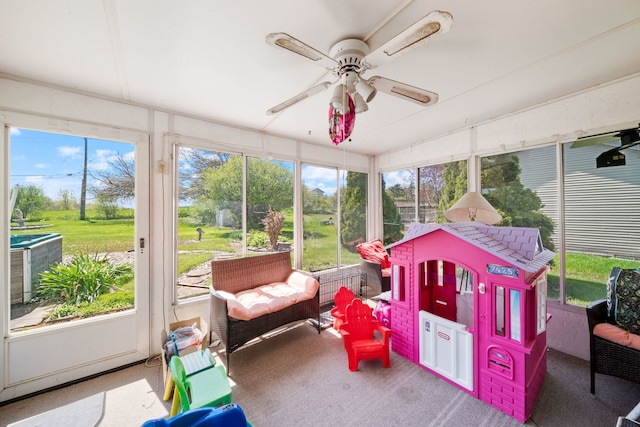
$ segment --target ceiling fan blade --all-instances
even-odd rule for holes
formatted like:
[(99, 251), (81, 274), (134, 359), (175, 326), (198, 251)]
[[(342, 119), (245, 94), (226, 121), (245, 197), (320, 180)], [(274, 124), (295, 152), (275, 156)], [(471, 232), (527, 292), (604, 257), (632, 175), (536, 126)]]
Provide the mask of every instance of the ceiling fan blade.
[(317, 85), (312, 87), (301, 93), (267, 110), (266, 114), (271, 115), (276, 114), (297, 103), (305, 99), (315, 95), (324, 91), (334, 83), (325, 81)]
[(285, 33), (271, 33), (267, 35), (266, 40), (267, 44), (284, 49), (304, 57), (327, 69), (332, 70), (340, 64), (332, 58), (299, 40)]
[(369, 78), (368, 83), (375, 87), (379, 91), (416, 103), (422, 106), (428, 106), (437, 103), (439, 94), (416, 87), (379, 76)]
[(364, 60), (370, 67), (374, 67), (410, 49), (419, 45), (427, 39), (439, 34), (445, 33), (450, 29), (453, 18), (450, 13), (436, 10), (431, 12), (379, 47), (367, 55)]
[(577, 148), (596, 145), (616, 142), (620, 142), (621, 145), (620, 149), (625, 149), (640, 144), (640, 125), (636, 128), (625, 129), (623, 130), (598, 134), (579, 138), (574, 142), (572, 143), (570, 148)]
[(620, 140), (619, 134), (616, 132), (608, 134), (592, 136), (590, 137), (580, 138), (576, 141), (572, 143), (570, 148), (577, 148), (597, 145), (616, 142)]

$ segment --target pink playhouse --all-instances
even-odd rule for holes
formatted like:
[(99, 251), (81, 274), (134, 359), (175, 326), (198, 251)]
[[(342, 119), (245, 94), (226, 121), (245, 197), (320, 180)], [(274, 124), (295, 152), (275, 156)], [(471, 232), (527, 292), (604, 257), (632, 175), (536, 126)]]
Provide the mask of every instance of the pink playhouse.
[(555, 254), (543, 247), (538, 229), (519, 227), (495, 227), (477, 221), (445, 224), (412, 224), (402, 240), (387, 247), (391, 250), (392, 276), (391, 281), (392, 349), (420, 366), (523, 423), (529, 418), (543, 382), (546, 371), (546, 323), (547, 264)]

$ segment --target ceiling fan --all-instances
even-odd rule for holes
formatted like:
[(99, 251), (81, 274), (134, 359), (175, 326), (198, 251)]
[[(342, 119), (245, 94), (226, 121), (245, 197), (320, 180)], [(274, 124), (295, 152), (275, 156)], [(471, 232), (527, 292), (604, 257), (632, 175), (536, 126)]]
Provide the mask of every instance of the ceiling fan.
[(575, 142), (572, 143), (571, 148), (578, 148), (588, 146), (611, 143), (620, 141), (621, 146), (616, 149), (619, 150), (629, 148), (640, 143), (640, 123), (638, 127), (617, 131), (578, 138)]
[(440, 11), (432, 11), (372, 52), (366, 42), (358, 39), (346, 39), (338, 42), (330, 49), (329, 56), (285, 33), (272, 33), (267, 35), (266, 41), (269, 45), (287, 50), (312, 61), (332, 73), (334, 77), (334, 81), (324, 81), (267, 110), (267, 114), (276, 114), (312, 96), (319, 94), (336, 83), (329, 106), (330, 136), (335, 144), (341, 142), (351, 134), (355, 120), (355, 114), (367, 111), (369, 103), (379, 91), (425, 106), (437, 103), (438, 97), (436, 93), (417, 87), (376, 75), (365, 80), (363, 73), (415, 47), (430, 37), (447, 32), (450, 28), (453, 19), (451, 13)]
[(599, 134), (591, 136), (578, 138), (575, 142), (572, 143), (571, 148), (577, 148), (595, 145), (619, 142), (620, 146), (609, 150), (599, 155), (596, 159), (596, 165), (598, 168), (603, 167), (626, 165), (625, 155), (621, 151), (640, 144), (640, 123), (637, 128), (633, 128), (607, 133)]

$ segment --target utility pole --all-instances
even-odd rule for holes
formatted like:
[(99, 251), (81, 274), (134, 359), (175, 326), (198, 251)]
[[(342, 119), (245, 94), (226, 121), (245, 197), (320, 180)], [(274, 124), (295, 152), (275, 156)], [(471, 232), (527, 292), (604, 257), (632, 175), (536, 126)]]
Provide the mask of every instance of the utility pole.
[(87, 163), (88, 153), (87, 155), (88, 147), (88, 141), (86, 137), (84, 139), (84, 162), (83, 175), (81, 187), (80, 206), (80, 220), (85, 220), (86, 218), (85, 206), (86, 202), (86, 197), (87, 175)]

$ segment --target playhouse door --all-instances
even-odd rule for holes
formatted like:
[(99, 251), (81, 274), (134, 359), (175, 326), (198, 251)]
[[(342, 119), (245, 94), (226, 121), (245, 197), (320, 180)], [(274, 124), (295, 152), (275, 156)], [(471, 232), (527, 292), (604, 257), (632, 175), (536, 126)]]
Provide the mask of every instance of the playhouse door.
[[(495, 402), (500, 401), (504, 389), (513, 394), (514, 387), (522, 385), (516, 384), (515, 365), (518, 354), (514, 350), (514, 346), (521, 342), (521, 307), (520, 302), (521, 292), (499, 283), (491, 282), (486, 284), (486, 289), (482, 282), (479, 286), (479, 304), (478, 357), (479, 365), (478, 386), (480, 399), (495, 406)], [(506, 411), (508, 407), (497, 406)], [(509, 346), (504, 345), (509, 342)]]
[(421, 364), (456, 383), (470, 391), (474, 391), (473, 335), (467, 329), (466, 325), (454, 322), (425, 311), (419, 311), (419, 318), (420, 325), (419, 340), (420, 349), (419, 354)]
[(438, 283), (433, 287), (432, 302), (432, 313), (438, 316), (449, 320), (455, 322), (457, 321), (456, 292), (456, 265), (446, 261), (440, 261), (438, 264)]

